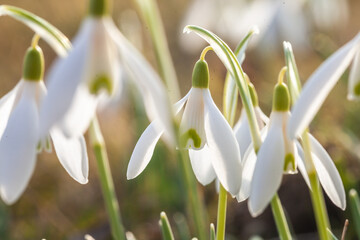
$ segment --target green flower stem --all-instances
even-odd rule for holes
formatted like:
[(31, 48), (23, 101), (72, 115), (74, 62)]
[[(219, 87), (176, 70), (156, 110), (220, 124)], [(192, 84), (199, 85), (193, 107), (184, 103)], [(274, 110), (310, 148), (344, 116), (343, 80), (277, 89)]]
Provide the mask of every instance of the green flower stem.
[(271, 202), (271, 207), (275, 221), (278, 232), (281, 240), (288, 240), (292, 239), (292, 237), (286, 219), (281, 202), (277, 194), (276, 193)]
[(183, 176), (185, 180), (185, 183), (188, 194), (190, 212), (193, 215), (196, 233), (199, 239), (202, 240), (208, 239), (207, 235), (205, 222), (206, 218), (205, 212), (202, 199), (199, 194), (199, 192), (197, 188), (197, 184), (190, 165), (190, 161), (186, 150), (181, 149), (179, 154), (181, 167)]
[(227, 199), (227, 192), (221, 184), (220, 183), (220, 188), (218, 204), (218, 210), (217, 219), (216, 240), (224, 240), (225, 238), (225, 233), (226, 219)]
[(180, 92), (177, 80), (176, 73), (169, 49), (165, 32), (159, 11), (156, 1), (150, 0), (135, 0), (140, 10), (143, 19), (149, 30), (152, 40), (153, 45), (155, 52), (157, 63), (161, 77), (165, 81), (170, 93), (170, 97), (172, 102), (174, 102), (180, 98)]
[(104, 197), (106, 207), (109, 217), (112, 233), (114, 239), (119, 240), (126, 240), (125, 233), (122, 223), (120, 215), (120, 210), (117, 198), (115, 193), (113, 181), (110, 168), (104, 140), (96, 117), (95, 117), (92, 122), (90, 126), (89, 133), (95, 156), (98, 167), (99, 174), (103, 197)]
[[(309, 131), (307, 128), (302, 135), (302, 144), (304, 152), (305, 158), (305, 164), (307, 172), (309, 176), (311, 188), (310, 193), (316, 221), (319, 234), (321, 240), (331, 239), (328, 233), (328, 229), (331, 233), (331, 230), (328, 215), (325, 204), (323, 193), (321, 189), (314, 165), (311, 153), (311, 147), (309, 137), (308, 135)], [(292, 104), (294, 105), (298, 98), (301, 91), (301, 83), (296, 64), (295, 58), (290, 43), (284, 43), (285, 60), (289, 71), (287, 71), (287, 77), (289, 85), (291, 98), (292, 98)], [(292, 71), (292, 74), (289, 72)]]

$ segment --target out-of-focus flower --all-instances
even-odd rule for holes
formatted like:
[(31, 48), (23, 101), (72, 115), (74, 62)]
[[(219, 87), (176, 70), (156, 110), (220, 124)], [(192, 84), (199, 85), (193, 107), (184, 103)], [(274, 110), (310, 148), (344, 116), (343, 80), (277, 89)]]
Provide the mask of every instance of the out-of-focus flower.
[[(193, 78), (193, 86), (185, 97), (175, 104), (175, 113), (178, 113), (183, 107), (186, 104), (180, 125), (180, 147), (184, 147), (189, 149), (189, 154), (194, 172), (198, 181), (204, 185), (208, 184), (217, 177), (226, 190), (235, 195), (239, 190), (241, 182), (241, 173), (242, 171), (240, 153), (233, 131), (213, 101), (208, 86), (209, 75), (206, 61), (199, 60), (194, 67)], [(129, 163), (127, 174), (128, 179), (136, 178), (145, 168), (151, 159), (156, 144), (164, 131), (160, 131), (153, 127), (154, 121), (143, 133), (135, 147)]]
[[(12, 204), (18, 199), (25, 189), (35, 168), (37, 151), (46, 150), (51, 152), (51, 146), (49, 134), (48, 132), (43, 139), (39, 139), (39, 108), (46, 94), (46, 90), (43, 80), (44, 63), (42, 51), (35, 43), (28, 50), (25, 57), (23, 79), (6, 95), (0, 99), (0, 163), (0, 193), (3, 200), (8, 204)], [(84, 138), (81, 136), (77, 138), (66, 139), (55, 127), (50, 134), (57, 154), (61, 163), (68, 172), (74, 179), (83, 184), (87, 183), (88, 171), (88, 162)]]
[[(217, 32), (230, 40), (235, 44), (248, 30), (248, 25), (257, 25), (261, 32), (260, 36), (255, 40), (263, 42), (265, 46), (262, 50), (269, 51), (280, 48), (280, 43), (285, 40), (292, 42), (295, 48), (300, 50), (308, 48), (310, 39), (309, 34), (312, 28), (312, 18), (318, 27), (327, 29), (342, 25), (346, 23), (348, 13), (347, 8), (347, 1), (339, 0), (318, 0), (308, 1), (302, 0), (298, 1), (286, 0), (265, 0), (243, 1), (228, 0), (222, 1), (214, 0), (210, 1), (200, 0), (194, 0), (185, 16), (181, 25), (194, 24), (210, 29)], [(194, 39), (189, 40), (189, 36), (181, 36), (181, 44), (185, 50), (193, 50), (203, 46)], [(313, 19), (309, 14), (307, 13), (313, 13)]]
[(158, 118), (160, 123), (166, 127), (168, 134), (172, 134), (170, 107), (165, 88), (158, 76), (141, 54), (129, 43), (116, 27), (108, 14), (108, 9), (102, 5), (105, 1), (97, 1), (91, 0), (90, 15), (84, 21), (74, 41), (74, 45), (68, 57), (57, 60), (48, 76), (48, 94), (41, 109), (41, 134), (45, 133), (54, 126), (62, 130), (67, 137), (74, 137), (82, 135), (87, 129), (96, 112), (97, 106), (102, 99), (115, 96), (120, 93), (120, 69), (125, 69), (134, 81), (142, 95), (148, 116), (152, 119)]
[[(358, 35), (334, 53), (310, 76), (292, 110), (292, 115), (289, 120), (288, 129), (288, 133), (290, 138), (294, 139), (300, 136), (309, 125), (330, 92), (354, 58), (360, 51), (360, 32)], [(351, 71), (349, 85), (349, 98), (354, 98), (358, 96), (357, 87), (358, 89), (359, 69), (359, 57), (356, 57)]]

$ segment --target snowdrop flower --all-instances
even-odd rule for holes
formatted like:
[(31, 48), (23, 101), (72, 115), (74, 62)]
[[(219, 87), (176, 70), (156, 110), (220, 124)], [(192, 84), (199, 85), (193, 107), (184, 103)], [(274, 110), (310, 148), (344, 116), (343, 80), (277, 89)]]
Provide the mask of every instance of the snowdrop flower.
[(74, 137), (81, 136), (87, 129), (96, 112), (100, 100), (109, 97), (113, 97), (120, 93), (120, 70), (125, 69), (131, 76), (142, 95), (148, 116), (152, 119), (157, 118), (160, 123), (166, 127), (171, 135), (171, 122), (170, 109), (165, 88), (155, 72), (140, 53), (129, 43), (116, 27), (109, 15), (107, 1), (101, 0), (90, 0), (90, 15), (86, 17), (74, 41), (73, 48), (67, 57), (56, 61), (48, 77), (48, 94), (41, 109), (42, 135), (54, 126), (62, 130), (67, 137)]
[(274, 90), (273, 105), (273, 109), (270, 117), (270, 121), (267, 134), (264, 141), (259, 150), (251, 183), (250, 195), (248, 207), (250, 212), (254, 217), (260, 214), (270, 202), (280, 186), (282, 177), (284, 171), (288, 173), (297, 173), (297, 164), (300, 160), (298, 155), (295, 141), (290, 140), (285, 132), (288, 119), (290, 114), (289, 110), (290, 106), (290, 98), (288, 90), (282, 80), (287, 68), (283, 68), (279, 75), (279, 81)]
[[(44, 63), (43, 54), (41, 49), (37, 45), (38, 38), (34, 37), (33, 46), (29, 48), (25, 56), (23, 72), (23, 77), (13, 90), (0, 99), (0, 173), (0, 194), (5, 203), (10, 204), (14, 203), (24, 191), (33, 173), (36, 162), (36, 154), (43, 149), (51, 151), (50, 138), (47, 133), (44, 138), (39, 141), (39, 108), (46, 94), (46, 89), (43, 81)], [(87, 181), (88, 171), (86, 148), (83, 137), (76, 139), (66, 139), (57, 129), (53, 129), (51, 136), (57, 154), (61, 163), (73, 178), (84, 185)]]
[(310, 76), (292, 110), (292, 115), (289, 120), (288, 129), (288, 133), (290, 138), (294, 139), (300, 136), (309, 125), (325, 100), (327, 96), (355, 57), (354, 63), (350, 74), (349, 87), (349, 93), (348, 98), (353, 99), (359, 97), (359, 80), (360, 76), (359, 71), (360, 67), (359, 63), (360, 41), (360, 32), (357, 36), (342, 47), (333, 54)]
[[(192, 87), (185, 97), (175, 104), (175, 113), (177, 113), (185, 106), (180, 126), (180, 146), (189, 149), (189, 154), (191, 162), (195, 175), (199, 182), (205, 185), (211, 182), (217, 177), (226, 190), (235, 195), (239, 190), (241, 182), (241, 161), (239, 148), (232, 130), (230, 126), (214, 103), (209, 90), (209, 76), (207, 63), (201, 58), (195, 65), (193, 73), (193, 78)], [(160, 131), (153, 127), (154, 121), (144, 132), (136, 145), (128, 166), (127, 174), (127, 178), (130, 179), (137, 177), (145, 168), (151, 159), (156, 144), (165, 130)]]
[[(241, 158), (244, 159), (245, 152), (249, 147), (251, 143), (252, 139), (251, 138), (250, 128), (246, 114), (245, 109), (243, 109), (242, 108), (240, 117), (237, 123), (235, 124), (234, 129), (234, 133), (238, 142), (241, 153)], [(253, 85), (253, 84), (248, 81), (249, 90), (252, 101), (254, 107), (257, 123), (259, 127), (260, 130), (262, 130), (269, 120), (267, 116), (263, 113), (259, 106), (258, 101), (258, 97), (255, 89)]]
[[(309, 45), (308, 38), (309, 27), (302, 9), (305, 1), (260, 0), (252, 1), (240, 1), (230, 0), (222, 1), (214, 0), (210, 1), (202, 0), (194, 0), (183, 20), (181, 26), (189, 24), (198, 25), (220, 33), (224, 36), (232, 41), (235, 45), (238, 40), (248, 32), (248, 25), (257, 25), (261, 31), (258, 38), (250, 46), (257, 46), (256, 41), (260, 41), (265, 44), (268, 51), (273, 48), (268, 45), (279, 47), (278, 43), (286, 39), (292, 42), (298, 48), (304, 49)], [(201, 45), (197, 43), (196, 39), (189, 41), (188, 36), (181, 36), (180, 42), (185, 50), (190, 50), (198, 49)]]
[[(290, 115), (289, 109), (290, 101), (288, 90), (285, 84), (280, 81), (274, 89), (273, 111), (270, 116), (270, 121), (267, 134), (263, 143), (259, 150), (257, 157), (253, 149), (248, 150), (245, 155), (244, 172), (249, 170), (248, 179), (243, 179), (243, 184), (251, 185), (250, 189), (245, 190), (250, 191), (249, 206), (250, 213), (254, 216), (260, 215), (270, 202), (280, 186), (283, 173), (296, 173), (298, 168), (310, 189), (310, 183), (306, 167), (304, 161), (304, 153), (299, 143), (295, 140), (290, 139), (286, 131), (288, 122)], [(309, 138), (311, 146), (311, 154), (314, 161), (315, 169), (321, 184), (327, 194), (334, 204), (342, 209), (345, 209), (346, 203), (344, 188), (339, 174), (335, 165), (326, 151), (316, 139), (309, 134)], [(284, 68), (280, 74), (285, 74)]]

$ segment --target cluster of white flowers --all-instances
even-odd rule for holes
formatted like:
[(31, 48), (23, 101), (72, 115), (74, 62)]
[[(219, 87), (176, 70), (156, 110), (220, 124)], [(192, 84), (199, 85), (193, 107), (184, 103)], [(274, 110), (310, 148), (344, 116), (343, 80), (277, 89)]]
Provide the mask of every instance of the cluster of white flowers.
[(33, 173), (36, 162), (36, 155), (43, 149), (51, 152), (51, 139), (61, 164), (72, 177), (81, 184), (87, 183), (89, 167), (86, 145), (83, 135), (88, 128), (95, 115), (99, 104), (109, 102), (109, 98), (113, 98), (120, 94), (121, 78), (120, 70), (124, 69), (129, 74), (141, 93), (149, 119), (160, 119), (159, 125), (164, 126), (169, 134), (168, 139), (172, 139), (171, 110), (165, 88), (157, 74), (146, 60), (126, 38), (122, 35), (106, 12), (98, 14), (96, 9), (86, 17), (67, 56), (65, 50), (53, 43), (53, 38), (45, 31), (37, 29), (36, 25), (29, 24), (63, 56), (55, 62), (46, 78), (47, 90), (43, 81), (44, 63), (42, 51), (37, 44), (38, 38), (29, 49), (25, 57), (23, 79), (7, 94), (0, 101), (0, 151), (1, 155), (0, 166), (0, 196), (8, 204), (14, 203), (24, 191)]

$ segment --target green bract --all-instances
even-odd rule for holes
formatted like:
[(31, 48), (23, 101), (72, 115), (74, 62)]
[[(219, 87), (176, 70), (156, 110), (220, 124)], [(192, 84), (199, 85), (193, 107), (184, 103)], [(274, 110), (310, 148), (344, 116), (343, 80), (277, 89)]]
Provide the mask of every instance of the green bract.
[(89, 9), (89, 15), (92, 16), (97, 17), (101, 17), (109, 14), (110, 5), (109, 0), (90, 0)]
[(195, 64), (192, 76), (192, 85), (193, 87), (202, 88), (208, 88), (209, 86), (209, 74), (208, 65), (206, 61), (200, 59)]
[(259, 106), (258, 102), (258, 98), (254, 85), (251, 83), (248, 84), (249, 91), (251, 98), (252, 102), (254, 106), (255, 107)]
[(290, 107), (290, 97), (288, 89), (285, 83), (277, 83), (274, 89), (273, 102), (273, 111), (279, 111), (284, 112), (289, 111)]
[(44, 71), (44, 58), (43, 53), (40, 47), (37, 46), (33, 47), (29, 47), (24, 58), (23, 69), (23, 78), (24, 80), (33, 81), (38, 81), (43, 79)]

